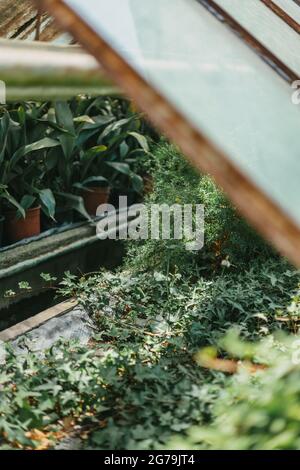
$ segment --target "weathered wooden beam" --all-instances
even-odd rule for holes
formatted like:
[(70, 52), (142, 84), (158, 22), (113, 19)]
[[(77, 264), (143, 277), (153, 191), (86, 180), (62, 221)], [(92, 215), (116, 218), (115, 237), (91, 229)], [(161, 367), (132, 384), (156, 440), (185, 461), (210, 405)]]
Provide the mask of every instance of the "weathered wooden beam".
[(45, 43), (14, 40), (0, 40), (0, 78), (6, 85), (7, 100), (51, 99), (68, 98), (81, 93), (93, 95), (114, 95), (120, 93), (118, 88), (112, 84), (95, 59), (77, 46), (64, 46)]
[(35, 29), (35, 20), (37, 13), (37, 8), (28, 0), (0, 0), (0, 36), (8, 38), (21, 37), (25, 37), (23, 36), (31, 32), (31, 28)]
[(0, 38), (28, 40), (39, 39), (43, 41), (64, 41), (65, 43), (69, 43), (71, 39), (68, 35), (63, 34), (55, 25), (53, 19), (46, 14), (39, 14), (38, 10), (30, 0), (0, 0)]

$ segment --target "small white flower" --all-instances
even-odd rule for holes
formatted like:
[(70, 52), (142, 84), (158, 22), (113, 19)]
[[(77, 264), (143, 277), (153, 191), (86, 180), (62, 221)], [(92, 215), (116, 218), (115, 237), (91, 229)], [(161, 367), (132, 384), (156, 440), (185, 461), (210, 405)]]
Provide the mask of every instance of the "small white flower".
[(228, 259), (224, 259), (223, 261), (222, 259), (221, 265), (224, 267), (229, 268), (231, 267), (231, 263), (230, 262)]

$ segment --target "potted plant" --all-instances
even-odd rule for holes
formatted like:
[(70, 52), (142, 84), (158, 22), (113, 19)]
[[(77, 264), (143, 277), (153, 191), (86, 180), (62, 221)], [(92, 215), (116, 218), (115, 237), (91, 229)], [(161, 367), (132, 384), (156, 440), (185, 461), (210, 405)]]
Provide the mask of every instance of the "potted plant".
[(51, 138), (60, 142), (59, 148), (50, 148), (44, 161), (46, 179), (44, 184), (52, 188), (57, 201), (56, 220), (62, 215), (67, 222), (71, 220), (70, 214), (74, 211), (86, 218), (95, 215), (98, 206), (108, 201), (111, 187), (122, 192), (126, 188), (126, 195), (130, 191), (135, 194), (141, 190), (142, 180), (132, 169), (133, 164), (138, 155), (142, 151), (148, 150), (147, 141), (138, 131), (140, 124), (139, 118), (134, 113), (129, 113), (127, 118), (122, 117), (123, 109), (119, 109), (120, 100), (113, 102), (99, 98), (93, 100), (80, 97), (70, 102), (56, 102), (54, 106), (49, 108), (47, 116), (47, 122), (52, 123)]
[[(76, 160), (78, 180), (75, 186), (81, 189), (86, 208), (91, 215), (95, 215), (98, 206), (108, 201), (111, 189), (116, 196), (123, 194), (129, 196), (129, 201), (133, 203), (136, 195), (142, 193), (143, 183), (142, 178), (133, 170), (136, 160), (141, 153), (148, 152), (148, 143), (146, 139), (139, 131), (141, 124), (140, 118), (136, 114), (129, 111), (128, 107), (124, 109), (124, 100), (107, 101), (100, 101), (102, 107), (101, 111), (107, 116), (111, 115), (113, 118), (112, 122), (108, 122), (105, 127), (94, 130), (103, 116), (79, 116), (73, 120), (81, 125), (77, 131), (79, 135), (79, 141), (83, 144)], [(98, 101), (90, 104), (90, 109), (97, 108)], [(127, 114), (125, 119), (123, 113)]]
[(82, 195), (82, 191), (86, 184), (91, 184), (99, 181), (99, 178), (86, 179), (83, 173), (79, 176), (81, 171), (80, 166), (80, 159), (82, 156), (82, 148), (85, 142), (111, 119), (104, 118), (97, 121), (92, 121), (93, 126), (85, 128), (85, 124), (89, 124), (87, 115), (79, 118), (74, 118), (68, 103), (64, 102), (56, 102), (53, 108), (50, 108), (48, 112), (48, 120), (54, 125), (51, 134), (51, 138), (59, 142), (59, 147), (54, 149), (49, 149), (45, 157), (43, 162), (45, 170), (45, 184), (51, 185), (57, 201), (56, 220), (62, 222), (66, 221), (71, 223), (73, 211), (88, 219), (90, 218), (85, 206)]

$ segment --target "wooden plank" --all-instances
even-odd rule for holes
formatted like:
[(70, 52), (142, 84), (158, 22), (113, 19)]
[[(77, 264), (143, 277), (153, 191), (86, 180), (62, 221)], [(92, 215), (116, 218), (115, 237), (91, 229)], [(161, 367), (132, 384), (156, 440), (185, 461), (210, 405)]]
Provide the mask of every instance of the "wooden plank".
[(0, 333), (0, 341), (6, 342), (14, 340), (18, 337), (27, 333), (32, 330), (37, 328), (43, 324), (51, 319), (62, 315), (68, 312), (76, 307), (78, 303), (75, 299), (71, 299), (71, 300), (58, 304), (20, 323), (1, 332)]

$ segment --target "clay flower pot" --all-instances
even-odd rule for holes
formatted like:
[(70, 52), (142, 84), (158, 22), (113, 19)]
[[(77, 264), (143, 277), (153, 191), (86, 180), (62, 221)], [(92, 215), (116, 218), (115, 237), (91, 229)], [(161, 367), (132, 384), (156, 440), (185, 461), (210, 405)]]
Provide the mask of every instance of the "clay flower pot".
[(83, 191), (82, 195), (87, 213), (92, 216), (96, 216), (97, 208), (102, 204), (103, 204), (107, 203), (109, 198), (110, 192), (110, 187), (90, 187), (88, 191)]
[(15, 243), (23, 239), (32, 237), (40, 234), (41, 230), (40, 213), (40, 207), (36, 207), (27, 210), (25, 220), (23, 217), (17, 218), (17, 212), (14, 210), (5, 212), (5, 218), (4, 229), (6, 240), (10, 243)]

